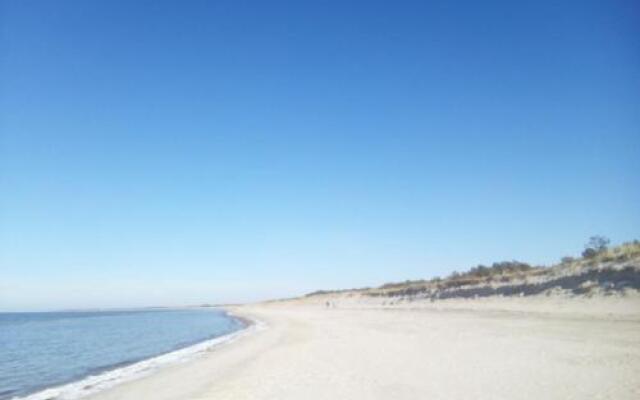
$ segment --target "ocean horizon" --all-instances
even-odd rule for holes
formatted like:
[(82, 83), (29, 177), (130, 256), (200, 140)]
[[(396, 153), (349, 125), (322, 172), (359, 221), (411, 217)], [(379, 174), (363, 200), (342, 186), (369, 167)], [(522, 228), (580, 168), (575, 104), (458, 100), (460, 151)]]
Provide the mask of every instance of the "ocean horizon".
[(151, 372), (164, 365), (191, 358), (212, 346), (228, 338), (247, 325), (241, 320), (231, 316), (220, 308), (160, 308), (31, 312), (0, 312), (0, 400), (17, 399), (37, 400), (42, 399), (70, 400), (79, 398)]

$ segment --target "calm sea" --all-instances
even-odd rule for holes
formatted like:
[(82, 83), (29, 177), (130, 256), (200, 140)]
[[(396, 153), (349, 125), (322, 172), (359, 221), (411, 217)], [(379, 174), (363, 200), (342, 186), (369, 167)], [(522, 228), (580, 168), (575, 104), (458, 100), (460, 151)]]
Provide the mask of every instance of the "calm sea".
[(150, 372), (165, 364), (192, 357), (214, 344), (233, 336), (229, 334), (240, 330), (244, 326), (242, 322), (217, 309), (182, 309), (178, 310), (152, 310), (85, 312), (0, 313), (0, 400), (17, 398), (40, 399), (74, 399)]

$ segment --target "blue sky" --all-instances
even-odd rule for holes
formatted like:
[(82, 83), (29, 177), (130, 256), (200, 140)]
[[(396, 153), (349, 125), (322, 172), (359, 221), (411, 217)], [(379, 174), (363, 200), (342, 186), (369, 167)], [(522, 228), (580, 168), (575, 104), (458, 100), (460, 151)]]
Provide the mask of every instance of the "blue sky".
[(529, 2), (495, 1), (366, 2), (224, 1), (2, 1), (0, 133), (0, 309), (16, 310), (244, 301), (299, 294), (316, 289), (354, 287), (440, 275), (509, 258), (547, 265), (565, 255), (577, 255), (590, 234), (604, 234), (617, 243), (640, 237), (640, 23), (638, 1)]

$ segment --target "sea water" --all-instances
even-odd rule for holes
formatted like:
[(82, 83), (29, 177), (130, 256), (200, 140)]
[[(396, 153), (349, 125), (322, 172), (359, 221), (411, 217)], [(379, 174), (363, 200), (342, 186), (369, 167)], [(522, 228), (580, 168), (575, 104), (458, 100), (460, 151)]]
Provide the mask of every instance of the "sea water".
[(209, 308), (196, 309), (168, 309), (84, 312), (4, 313), (0, 313), (0, 400), (19, 398), (64, 400), (78, 398), (150, 372), (165, 364), (190, 358), (217, 343), (231, 337), (244, 327), (244, 323), (220, 310)]

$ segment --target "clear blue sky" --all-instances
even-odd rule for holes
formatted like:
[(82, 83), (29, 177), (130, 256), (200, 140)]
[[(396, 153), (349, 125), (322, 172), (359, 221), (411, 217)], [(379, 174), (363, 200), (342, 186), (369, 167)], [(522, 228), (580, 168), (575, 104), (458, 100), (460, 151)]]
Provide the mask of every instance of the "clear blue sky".
[(479, 264), (512, 258), (546, 265), (565, 255), (577, 255), (590, 234), (604, 234), (617, 243), (640, 237), (640, 3), (634, 0), (534, 1), (301, 2), (297, 1), (1, 1), (0, 309), (37, 309), (240, 301), (299, 294), (316, 289), (352, 287), (443, 275)]

